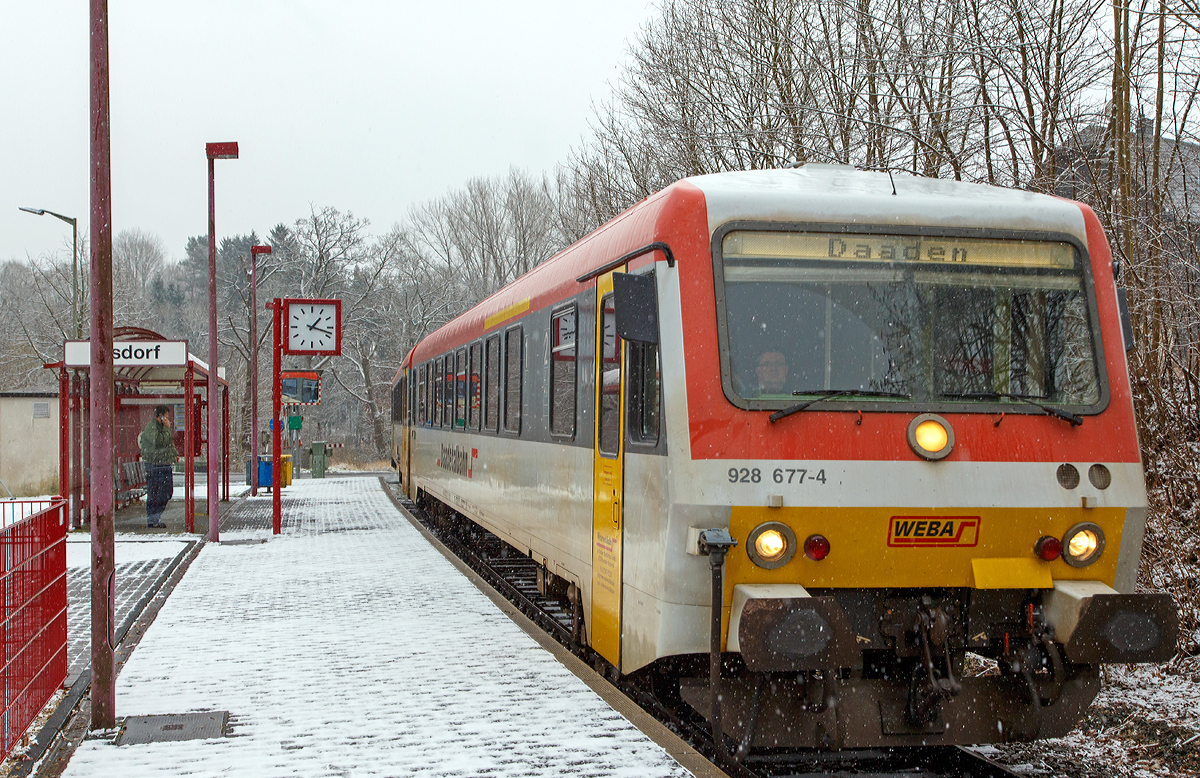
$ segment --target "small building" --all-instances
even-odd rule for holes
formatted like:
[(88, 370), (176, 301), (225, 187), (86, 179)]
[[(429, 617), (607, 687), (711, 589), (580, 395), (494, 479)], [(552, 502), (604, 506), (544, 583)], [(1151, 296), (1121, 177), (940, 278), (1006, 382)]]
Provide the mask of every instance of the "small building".
[(0, 483), (0, 498), (19, 497), (59, 494), (60, 489), (59, 473), (60, 451), (60, 415), (58, 411), (58, 393), (43, 391), (0, 391)]

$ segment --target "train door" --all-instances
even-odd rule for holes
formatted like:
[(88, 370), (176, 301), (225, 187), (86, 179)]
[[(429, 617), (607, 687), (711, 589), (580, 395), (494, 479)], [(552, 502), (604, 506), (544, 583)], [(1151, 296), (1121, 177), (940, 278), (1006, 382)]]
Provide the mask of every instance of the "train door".
[(594, 440), (594, 508), (593, 516), (591, 642), (593, 649), (615, 666), (620, 667), (621, 597), (623, 534), (623, 402), (624, 380), (622, 372), (624, 342), (617, 336), (612, 276), (611, 272), (599, 279), (597, 317), (596, 432)]

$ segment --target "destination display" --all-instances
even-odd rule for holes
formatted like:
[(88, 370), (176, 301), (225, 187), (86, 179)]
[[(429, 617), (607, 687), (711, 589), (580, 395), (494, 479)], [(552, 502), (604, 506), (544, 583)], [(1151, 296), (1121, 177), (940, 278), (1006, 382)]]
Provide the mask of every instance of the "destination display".
[(732, 231), (723, 239), (723, 253), (727, 263), (742, 260), (811, 260), (861, 262), (888, 262), (914, 264), (1036, 268), (1071, 270), (1074, 266), (1074, 248), (1065, 242), (979, 239), (962, 237), (806, 232)]

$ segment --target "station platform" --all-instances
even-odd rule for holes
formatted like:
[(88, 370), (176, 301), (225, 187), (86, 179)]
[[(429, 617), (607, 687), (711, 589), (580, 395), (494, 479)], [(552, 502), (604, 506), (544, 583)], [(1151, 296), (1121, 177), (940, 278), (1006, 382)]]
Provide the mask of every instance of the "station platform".
[[(61, 774), (70, 777), (354, 775), (488, 776), (692, 776), (661, 743), (661, 736), (621, 715), (579, 668), (572, 668), (462, 574), (391, 501), (380, 478), (336, 477), (297, 480), (283, 492), (284, 534), (270, 534), (271, 496), (266, 494), (223, 505), (221, 544), (203, 543), (169, 593), (118, 675), (116, 707), (121, 720), (197, 713), (226, 723), (214, 737), (130, 744), (128, 732), (91, 733), (74, 751)], [(144, 548), (132, 554), (143, 561), (178, 558), (182, 543), (200, 537), (160, 531), (161, 555)], [(152, 545), (150, 537), (118, 534), (118, 544)]]

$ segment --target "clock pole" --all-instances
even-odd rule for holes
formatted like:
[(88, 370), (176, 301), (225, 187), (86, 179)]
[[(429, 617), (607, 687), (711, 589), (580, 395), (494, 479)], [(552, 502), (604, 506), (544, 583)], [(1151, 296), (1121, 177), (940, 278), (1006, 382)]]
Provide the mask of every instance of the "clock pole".
[(281, 425), (280, 421), (281, 411), (281, 392), (280, 381), (282, 353), (281, 321), (283, 301), (277, 298), (267, 306), (273, 310), (273, 361), (272, 384), (272, 492), (272, 532), (276, 535), (281, 534)]

